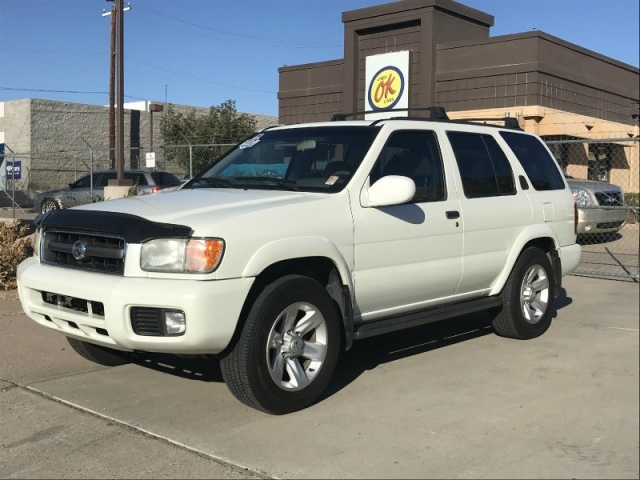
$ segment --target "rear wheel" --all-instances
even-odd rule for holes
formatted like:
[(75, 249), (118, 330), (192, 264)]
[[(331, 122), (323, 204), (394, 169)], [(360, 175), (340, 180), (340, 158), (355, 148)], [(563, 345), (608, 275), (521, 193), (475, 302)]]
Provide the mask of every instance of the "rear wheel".
[(305, 408), (316, 401), (328, 385), (336, 366), (340, 350), (341, 334), (337, 308), (323, 286), (310, 278), (296, 275), (290, 275), (277, 280), (271, 284), (259, 295), (248, 315), (242, 332), (235, 346), (221, 361), (221, 368), (225, 382), (232, 393), (242, 402), (256, 409), (273, 414), (284, 414)]
[(98, 364), (105, 366), (116, 366), (130, 363), (130, 361), (126, 359), (125, 354), (115, 350), (93, 344), (73, 338), (67, 337), (68, 342), (74, 351), (86, 359)]
[(531, 339), (541, 335), (550, 327), (555, 295), (555, 280), (553, 268), (547, 254), (538, 248), (530, 247), (521, 254), (512, 271), (502, 293), (503, 306), (493, 322), (493, 328), (498, 335), (519, 339)]

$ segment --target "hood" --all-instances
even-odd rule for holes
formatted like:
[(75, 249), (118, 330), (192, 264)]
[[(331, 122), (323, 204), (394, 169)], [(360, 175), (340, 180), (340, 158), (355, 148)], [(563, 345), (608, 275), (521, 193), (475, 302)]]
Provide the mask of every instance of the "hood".
[(594, 192), (617, 191), (621, 191), (621, 188), (615, 185), (609, 183), (591, 180), (570, 178), (566, 178), (567, 182), (570, 188), (575, 189), (580, 189), (589, 190)]
[(269, 190), (221, 189), (203, 189), (194, 189), (178, 190), (169, 192), (129, 197), (80, 206), (76, 209), (117, 212), (139, 216), (152, 221), (167, 223), (186, 224), (192, 226), (201, 222), (210, 222), (213, 216), (217, 221), (231, 216), (235, 217), (263, 210), (269, 210), (273, 208), (317, 201), (328, 195), (326, 194)]

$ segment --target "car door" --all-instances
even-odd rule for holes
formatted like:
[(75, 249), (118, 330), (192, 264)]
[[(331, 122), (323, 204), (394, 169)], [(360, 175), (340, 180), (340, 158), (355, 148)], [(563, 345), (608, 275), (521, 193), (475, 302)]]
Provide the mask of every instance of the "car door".
[[(67, 208), (88, 203), (91, 192), (90, 183), (91, 175), (85, 175), (69, 186), (69, 189), (64, 191), (63, 198), (61, 198), (61, 202), (64, 208)], [(94, 173), (93, 177), (94, 185), (100, 174)]]
[(385, 207), (364, 207), (360, 204), (352, 206), (354, 223), (354, 283), (356, 302), (355, 308), (356, 320), (369, 320), (417, 309), (443, 301), (455, 293), (462, 274), (462, 224), (458, 217), (460, 206), (450, 179), (452, 175), (451, 166), (442, 160), (436, 133), (428, 130), (405, 130), (392, 132), (373, 167), (366, 188), (385, 175), (401, 175), (411, 177), (416, 184), (416, 195), (409, 203)]
[(446, 136), (449, 144), (443, 145), (443, 149), (450, 150), (455, 159), (461, 186), (458, 193), (464, 225), (463, 274), (457, 294), (480, 293), (490, 288), (503, 269), (516, 238), (532, 220), (532, 210), (528, 197), (515, 182), (513, 171), (509, 161), (494, 137), (488, 133), (476, 130), (465, 130), (461, 127), (458, 131), (447, 127)]

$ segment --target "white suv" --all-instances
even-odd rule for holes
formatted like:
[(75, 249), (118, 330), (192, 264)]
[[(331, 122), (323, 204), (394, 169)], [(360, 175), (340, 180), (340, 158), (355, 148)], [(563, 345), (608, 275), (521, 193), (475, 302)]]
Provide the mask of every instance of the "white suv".
[(339, 121), (269, 128), (244, 141), (179, 190), (162, 195), (135, 197), (50, 212), (38, 218), (35, 255), (21, 264), (18, 273), (19, 291), (24, 311), (38, 323), (64, 334), (78, 354), (101, 364), (118, 364), (122, 350), (209, 355), (219, 358), (225, 381), (237, 399), (264, 412), (281, 414), (307, 407), (321, 396), (337, 367), (339, 354), (356, 340), (484, 309), (495, 313), (494, 328), (499, 335), (522, 339), (536, 338), (549, 328), (562, 276), (576, 269), (582, 254), (575, 235), (576, 210), (574, 199), (553, 157), (539, 138), (516, 129), (453, 121), (392, 119), (372, 121)]

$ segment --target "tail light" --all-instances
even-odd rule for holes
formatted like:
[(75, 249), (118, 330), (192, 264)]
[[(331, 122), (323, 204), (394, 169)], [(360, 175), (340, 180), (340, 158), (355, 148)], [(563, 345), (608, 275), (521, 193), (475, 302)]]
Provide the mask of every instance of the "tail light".
[(160, 187), (156, 186), (151, 189), (150, 193), (156, 193), (162, 190), (162, 187)]

